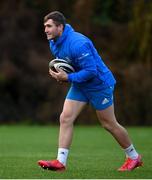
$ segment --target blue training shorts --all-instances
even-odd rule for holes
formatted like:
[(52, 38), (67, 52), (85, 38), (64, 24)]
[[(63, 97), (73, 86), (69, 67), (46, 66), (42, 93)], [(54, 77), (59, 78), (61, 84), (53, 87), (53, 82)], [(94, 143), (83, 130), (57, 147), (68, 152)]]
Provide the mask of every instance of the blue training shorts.
[(80, 101), (84, 102), (89, 103), (97, 110), (103, 110), (112, 105), (113, 103), (113, 96), (114, 86), (111, 86), (107, 88), (100, 90), (89, 91), (83, 92), (85, 91), (81, 92), (83, 91), (77, 87), (72, 85), (69, 90), (67, 94), (66, 99), (77, 100), (75, 101)]

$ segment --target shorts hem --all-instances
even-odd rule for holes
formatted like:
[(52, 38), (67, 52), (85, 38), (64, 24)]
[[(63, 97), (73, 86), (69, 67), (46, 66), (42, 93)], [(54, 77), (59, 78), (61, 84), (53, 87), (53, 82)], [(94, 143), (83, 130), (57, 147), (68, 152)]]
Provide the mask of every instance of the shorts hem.
[(100, 110), (104, 110), (111, 106), (112, 104), (113, 106), (113, 102), (112, 102), (108, 104), (103, 107), (99, 108), (94, 107), (94, 109), (100, 111)]
[(72, 98), (66, 97), (68, 98), (64, 98), (70, 100), (75, 100), (76, 101), (88, 103), (88, 101), (76, 99), (77, 98)]

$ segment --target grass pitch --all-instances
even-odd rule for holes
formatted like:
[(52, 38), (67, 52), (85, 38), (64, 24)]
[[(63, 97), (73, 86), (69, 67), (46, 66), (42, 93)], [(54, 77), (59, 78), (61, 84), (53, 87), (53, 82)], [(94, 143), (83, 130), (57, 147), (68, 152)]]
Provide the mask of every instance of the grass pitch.
[(123, 163), (124, 159), (124, 154), (115, 141), (106, 131), (99, 126), (75, 126), (74, 137), (68, 160), (68, 170), (63, 173), (59, 173), (46, 170), (43, 170), (37, 166), (37, 161), (41, 159), (49, 159), (56, 158), (57, 147), (58, 133), (58, 127), (50, 126), (0, 126), (0, 179), (70, 179), (99, 179), (122, 178), (133, 179), (152, 178), (152, 143), (151, 136), (152, 128), (128, 128), (129, 133), (136, 147), (142, 156), (143, 156), (144, 166), (131, 172), (117, 172), (116, 169)]

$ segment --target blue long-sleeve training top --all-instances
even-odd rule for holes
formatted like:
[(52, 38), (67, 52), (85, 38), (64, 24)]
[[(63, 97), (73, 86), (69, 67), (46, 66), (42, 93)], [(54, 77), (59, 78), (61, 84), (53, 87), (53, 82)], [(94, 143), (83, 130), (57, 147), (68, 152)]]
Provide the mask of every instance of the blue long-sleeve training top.
[(80, 88), (95, 89), (100, 89), (105, 88), (113, 85), (117, 82), (116, 81), (112, 73), (109, 69), (104, 63), (94, 46), (91, 40), (82, 34), (75, 31), (74, 30), (69, 24), (66, 24), (66, 25), (62, 34), (56, 41), (52, 40), (49, 40), (50, 48), (51, 51), (54, 56), (54, 57), (66, 60), (70, 63), (71, 63), (74, 68), (76, 72), (68, 74), (68, 81), (77, 86)]

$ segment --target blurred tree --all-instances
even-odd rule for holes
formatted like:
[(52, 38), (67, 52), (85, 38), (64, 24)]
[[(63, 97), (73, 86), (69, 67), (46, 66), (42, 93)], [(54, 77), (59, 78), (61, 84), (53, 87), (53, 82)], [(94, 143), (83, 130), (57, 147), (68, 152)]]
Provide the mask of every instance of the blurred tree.
[(91, 22), (91, 18), (93, 14), (94, 10), (94, 7), (96, 3), (96, 0), (77, 0), (73, 5), (74, 12), (72, 18), (74, 19), (72, 19), (75, 25), (76, 30), (86, 34), (89, 35), (91, 30), (91, 25), (90, 27)]
[(143, 0), (139, 0), (134, 2), (133, 15), (132, 21), (130, 23), (130, 30), (132, 37), (132, 39), (130, 49), (130, 53), (135, 53), (136, 57), (135, 57), (139, 62), (139, 60), (143, 62), (146, 64), (147, 70), (152, 70), (152, 61), (151, 59), (152, 55), (151, 51), (152, 47), (152, 1), (147, 2)]
[[(123, 98), (120, 98), (118, 106), (121, 110), (122, 113), (119, 113), (119, 116), (124, 117), (124, 116), (129, 119), (133, 119), (133, 121), (129, 123), (133, 124), (138, 124), (142, 125), (151, 124), (151, 118), (150, 113), (152, 106), (152, 52), (151, 54), (152, 45), (152, 1), (138, 0), (140, 1), (134, 1), (132, 11), (132, 17), (128, 24), (128, 40), (126, 44), (126, 58), (127, 66), (125, 66), (122, 72), (123, 79), (122, 80), (124, 85), (120, 87), (123, 91)], [(124, 108), (120, 107), (123, 102)]]
[[(58, 10), (64, 13), (67, 18), (67, 22), (71, 23), (74, 27), (76, 31), (80, 31), (92, 39), (99, 52), (106, 63), (114, 73), (117, 79), (116, 98), (116, 113), (123, 123), (129, 125), (147, 125), (151, 124), (152, 92), (152, 56), (151, 52), (152, 40), (152, 0), (130, 0), (126, 1), (116, 0), (55, 0), (32, 0), (14, 0), (10, 1), (6, 0), (1, 0), (0, 5), (0, 60), (0, 122), (14, 122), (39, 123), (43, 124), (51, 122), (52, 123), (57, 122), (67, 88), (67, 84), (62, 86), (58, 85), (54, 80), (49, 77), (48, 72), (48, 63), (52, 57), (50, 53), (48, 43), (44, 34), (43, 21), (43, 17), (51, 11)], [(85, 109), (86, 113), (81, 113), (78, 123), (85, 123), (90, 124), (95, 122), (96, 117), (94, 112), (90, 107)]]

